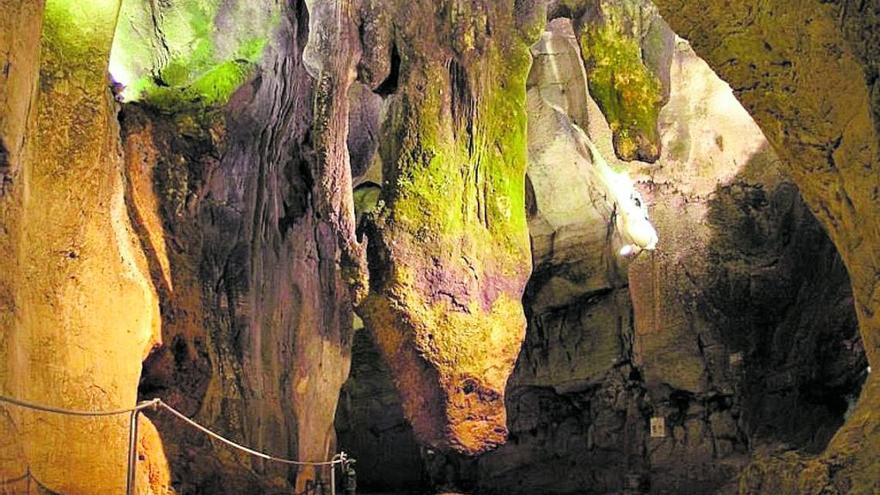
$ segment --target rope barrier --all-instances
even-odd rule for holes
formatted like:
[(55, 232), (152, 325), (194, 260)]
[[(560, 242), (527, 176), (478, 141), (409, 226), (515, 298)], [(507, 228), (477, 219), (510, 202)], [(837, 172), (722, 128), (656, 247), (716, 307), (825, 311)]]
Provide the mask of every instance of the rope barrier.
[(215, 439), (240, 450), (261, 458), (268, 460), (286, 464), (302, 466), (330, 466), (344, 463), (346, 458), (345, 454), (339, 454), (329, 461), (299, 461), (276, 457), (271, 455), (260, 452), (239, 444), (220, 435), (194, 421), (162, 401), (157, 399), (158, 405), (166, 410), (184, 422)]
[(154, 399), (142, 402), (135, 406), (130, 408), (105, 411), (94, 411), (72, 410), (43, 405), (0, 395), (0, 402), (6, 402), (18, 406), (39, 411), (79, 417), (103, 417), (126, 414), (157, 406), (161, 401), (161, 399)]
[(0, 402), (4, 402), (18, 406), (39, 411), (81, 417), (103, 417), (133, 413), (142, 411), (146, 409), (161, 407), (192, 427), (230, 446), (260, 458), (289, 465), (306, 466), (333, 466), (348, 463), (348, 458), (344, 453), (338, 454), (330, 461), (300, 461), (276, 457), (247, 447), (228, 439), (196, 422), (158, 398), (142, 402), (133, 407), (129, 408), (105, 411), (94, 411), (72, 410), (43, 405), (0, 395)]

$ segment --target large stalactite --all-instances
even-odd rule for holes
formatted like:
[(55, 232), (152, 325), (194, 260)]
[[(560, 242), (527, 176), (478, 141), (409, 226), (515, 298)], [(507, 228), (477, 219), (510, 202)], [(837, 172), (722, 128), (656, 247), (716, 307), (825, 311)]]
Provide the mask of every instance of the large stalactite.
[[(360, 310), (393, 373), (404, 402), (404, 409), (418, 436), (429, 445), (469, 453), (482, 452), (504, 442), (507, 434), (503, 392), (523, 339), (525, 323), (520, 299), (531, 268), (524, 204), (526, 147), (525, 82), (530, 64), (529, 48), (543, 25), (542, 15), (531, 4), (508, 2), (385, 2), (389, 33), (381, 47), (380, 65), (367, 58), (361, 65), (361, 74), (387, 74), (368, 82), (388, 94), (388, 109), (380, 139), (384, 181), (380, 208), (369, 219), (370, 293)], [(373, 46), (382, 35), (368, 30), (364, 46)]]

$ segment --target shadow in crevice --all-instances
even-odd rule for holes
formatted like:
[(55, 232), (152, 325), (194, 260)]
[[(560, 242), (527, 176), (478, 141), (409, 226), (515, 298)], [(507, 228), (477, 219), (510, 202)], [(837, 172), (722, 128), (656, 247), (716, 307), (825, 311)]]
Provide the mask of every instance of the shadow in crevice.
[(405, 418), (400, 396), (391, 378), (391, 374), (369, 332), (365, 329), (356, 331), (353, 344), (351, 374), (342, 389), (335, 423), (340, 449), (348, 453), (358, 461), (358, 490), (368, 493), (426, 493), (431, 487), (422, 456), (423, 452), (416, 440), (412, 428)]
[(850, 282), (846, 269), (834, 245), (806, 205), (793, 181), (785, 176), (775, 185), (765, 186), (755, 179), (766, 173), (767, 163), (761, 150), (732, 181), (718, 187), (709, 203), (707, 219), (713, 234), (708, 245), (709, 286), (700, 308), (705, 317), (713, 322), (723, 341), (739, 362), (734, 366), (739, 374), (743, 426), (749, 437), (752, 449), (767, 444), (814, 453), (822, 451), (844, 420), (848, 409), (857, 398), (866, 377), (867, 363), (858, 330)]

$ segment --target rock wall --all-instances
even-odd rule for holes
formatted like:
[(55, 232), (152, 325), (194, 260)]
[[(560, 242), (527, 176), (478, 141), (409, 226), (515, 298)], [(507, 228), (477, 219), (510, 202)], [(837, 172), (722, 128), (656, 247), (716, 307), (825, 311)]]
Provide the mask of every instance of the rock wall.
[[(876, 38), (877, 12), (873, 2), (823, 2), (803, 1), (769, 5), (758, 2), (731, 4), (657, 1), (662, 14), (677, 32), (691, 41), (696, 49), (733, 88), (738, 98), (754, 117), (800, 188), (808, 205), (827, 231), (841, 255), (851, 279), (856, 310), (868, 360), (875, 368), (878, 345), (878, 304), (876, 248), (880, 231), (876, 210), (878, 149), (876, 80), (878, 55), (871, 41)], [(872, 412), (878, 407), (880, 381), (871, 374), (855, 409), (823, 455), (814, 459), (765, 459), (756, 463), (742, 485), (743, 492), (784, 493), (872, 493), (880, 489), (878, 482), (880, 429)]]
[(550, 2), (550, 18), (564, 15), (573, 20), (592, 96), (606, 117), (612, 130), (615, 153), (624, 160), (638, 160), (653, 162), (660, 157), (661, 147), (657, 125), (660, 110), (668, 99), (670, 86), (668, 63), (674, 36), (651, 2), (644, 0), (604, 1), (582, 2), (570, 1)]
[[(4, 392), (24, 400), (66, 408), (104, 410), (134, 406), (143, 358), (159, 340), (159, 312), (157, 295), (147, 273), (146, 262), (127, 215), (115, 108), (107, 91), (106, 70), (119, 3), (95, 5), (52, 0), (45, 5), (40, 46), (38, 95), (30, 102), (27, 96), (34, 74), (28, 75), (28, 60), (35, 60), (37, 49), (25, 49), (7, 65), (18, 64), (9, 88), (25, 97), (15, 101), (6, 121), (17, 137), (10, 141), (15, 167), (7, 169), (15, 192), (8, 196), (10, 237), (3, 256), (15, 264), (4, 275), (15, 303), (4, 318), (7, 353), (3, 360), (8, 371)], [(129, 417), (79, 418), (10, 408), (27, 470), (25, 483), (58, 493), (120, 492), (124, 489)], [(158, 492), (167, 484), (167, 468), (161, 451), (156, 451), (141, 468), (142, 479), (150, 475)], [(141, 442), (149, 442), (156, 432), (145, 420)], [(21, 13), (39, 15), (38, 5)], [(27, 113), (33, 111), (34, 126), (29, 127)], [(23, 30), (22, 43), (34, 35)], [(33, 104), (33, 110), (20, 111)]]
[[(237, 91), (223, 109), (202, 106), (172, 113), (148, 100), (145, 105), (127, 104), (122, 117), (133, 212), (150, 255), (153, 277), (162, 292), (165, 345), (149, 356), (139, 391), (144, 398), (158, 396), (196, 420), (250, 447), (285, 458), (322, 461), (335, 453), (332, 424), (339, 388), (348, 374), (353, 305), (341, 274), (337, 235), (317, 198), (322, 181), (311, 130), (314, 84), (301, 60), (309, 34), (305, 4), (299, 3), (285, 9), (256, 76)], [(270, 463), (212, 444), (200, 433), (181, 428), (177, 420), (160, 414), (156, 419), (170, 457), (177, 493), (270, 493), (302, 490), (316, 478), (326, 478), (328, 473)], [(176, 97), (186, 99), (191, 95), (183, 91)]]
[[(663, 153), (655, 165), (614, 160), (613, 133), (596, 104), (589, 100), (575, 32), (567, 21), (556, 20), (532, 49), (535, 62), (529, 81), (530, 159), (528, 172), (529, 222), (535, 269), (524, 298), (529, 324), (525, 342), (507, 392), (509, 443), (474, 460), (425, 450), (420, 470), (407, 461), (411, 476), (392, 475), (384, 467), (403, 462), (398, 452), (414, 453), (416, 444), (398, 412), (382, 368), (361, 360), (375, 359), (366, 341), (356, 340), (353, 376), (343, 390), (343, 407), (336, 421), (342, 447), (371, 462), (361, 481), (382, 490), (428, 487), (484, 493), (732, 493), (751, 450), (790, 448), (820, 451), (843, 420), (848, 400), (858, 391), (866, 372), (846, 272), (831, 243), (808, 210), (762, 134), (727, 86), (681, 41), (668, 58), (671, 85), (669, 101), (657, 117)], [(572, 140), (571, 130), (579, 123), (611, 164), (635, 177), (659, 235), (658, 249), (633, 259), (620, 256), (607, 191), (588, 185), (589, 160), (579, 162), (577, 150), (549, 155), (546, 150)], [(651, 437), (650, 419), (663, 419), (665, 434)]]
[[(11, 13), (0, 20), (0, 45), (15, 48), (1, 52), (0, 65), (5, 68), (0, 77), (0, 226), (0, 254), (0, 318), (0, 394), (10, 395), (11, 381), (9, 351), (16, 322), (16, 276), (18, 269), (17, 253), (20, 236), (20, 218), (22, 190), (21, 171), (31, 152), (28, 137), (34, 130), (36, 113), (34, 109), (36, 100), (40, 58), (40, 39), (44, 2), (11, 0), (0, 3), (0, 9)], [(28, 467), (10, 410), (4, 404), (0, 408), (0, 468), (0, 479), (14, 481), (8, 482), (8, 491), (17, 490), (27, 482)]]
[[(343, 445), (372, 462), (366, 481), (379, 488), (432, 487), (496, 493), (653, 492), (873, 493), (878, 490), (878, 380), (871, 374), (857, 406), (849, 407), (877, 354), (876, 172), (879, 103), (875, 44), (878, 15), (872, 2), (715, 3), (658, 1), (671, 22), (733, 87), (732, 93), (673, 33), (647, 2), (514, 1), (502, 2), (136, 1), (0, 0), (0, 61), (0, 393), (82, 410), (124, 407), (154, 395), (238, 441), (288, 458), (326, 459), (334, 449), (337, 391), (348, 373), (354, 305), (379, 347), (361, 335), (356, 342), (357, 362), (336, 423)], [(124, 468), (126, 419), (80, 420), (0, 409), (0, 476), (60, 493), (120, 492)], [(141, 493), (300, 492), (325, 473), (280, 467), (230, 452), (157, 413), (141, 425), (139, 479)], [(535, 47), (546, 18), (560, 17)], [(735, 100), (734, 93), (755, 117), (767, 140)], [(126, 103), (119, 124), (113, 96)], [(867, 351), (854, 331), (857, 314)], [(750, 462), (738, 488), (733, 479)]]
[[(309, 34), (306, 4), (225, 5), (214, 13), (163, 2), (160, 7), (186, 16), (132, 14), (132, 3), (126, 3), (120, 31), (115, 30), (119, 2), (48, 2), (41, 34), (39, 6), (9, 5), (35, 21), (3, 25), (3, 42), (42, 38), (42, 62), (36, 49), (15, 51), (3, 72), (3, 183), (13, 187), (3, 196), (2, 394), (82, 410), (133, 406), (137, 398), (159, 397), (196, 420), (243, 444), (290, 459), (327, 460), (335, 450), (332, 425), (339, 387), (348, 374), (352, 311), (348, 285), (342, 280), (338, 230), (328, 220), (327, 204), (316, 200), (325, 182), (313, 143), (314, 83), (301, 62)], [(19, 480), (0, 491), (42, 486), (54, 493), (122, 493), (127, 447), (127, 417), (102, 421), (3, 411), (2, 479)], [(138, 493), (262, 493), (300, 491), (329, 473), (292, 469), (235, 453), (161, 412), (143, 418), (139, 443)], [(226, 33), (213, 40), (219, 47), (197, 63), (190, 59), (206, 54), (176, 45), (203, 35), (174, 24), (234, 21), (236, 15), (268, 28), (255, 33), (268, 40), (233, 82), (213, 69), (238, 56), (234, 44), (249, 40)], [(124, 105), (117, 121), (117, 101), (127, 96), (119, 81), (108, 78), (108, 62), (115, 31), (124, 56), (115, 53), (109, 76), (125, 75), (126, 63), (140, 62), (140, 74), (173, 73), (169, 66), (189, 63), (205, 73), (194, 73), (170, 86), (141, 88), (145, 103)], [(166, 43), (178, 58), (127, 53), (133, 30), (155, 48)], [(28, 110), (27, 90), (41, 70), (33, 111)]]

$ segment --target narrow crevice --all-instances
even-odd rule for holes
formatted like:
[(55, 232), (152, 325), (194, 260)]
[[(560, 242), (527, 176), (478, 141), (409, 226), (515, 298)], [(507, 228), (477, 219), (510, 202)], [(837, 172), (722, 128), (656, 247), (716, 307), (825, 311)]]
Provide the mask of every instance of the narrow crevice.
[(392, 45), (389, 73), (385, 80), (373, 91), (384, 98), (397, 92), (399, 83), (401, 59), (396, 43)]

